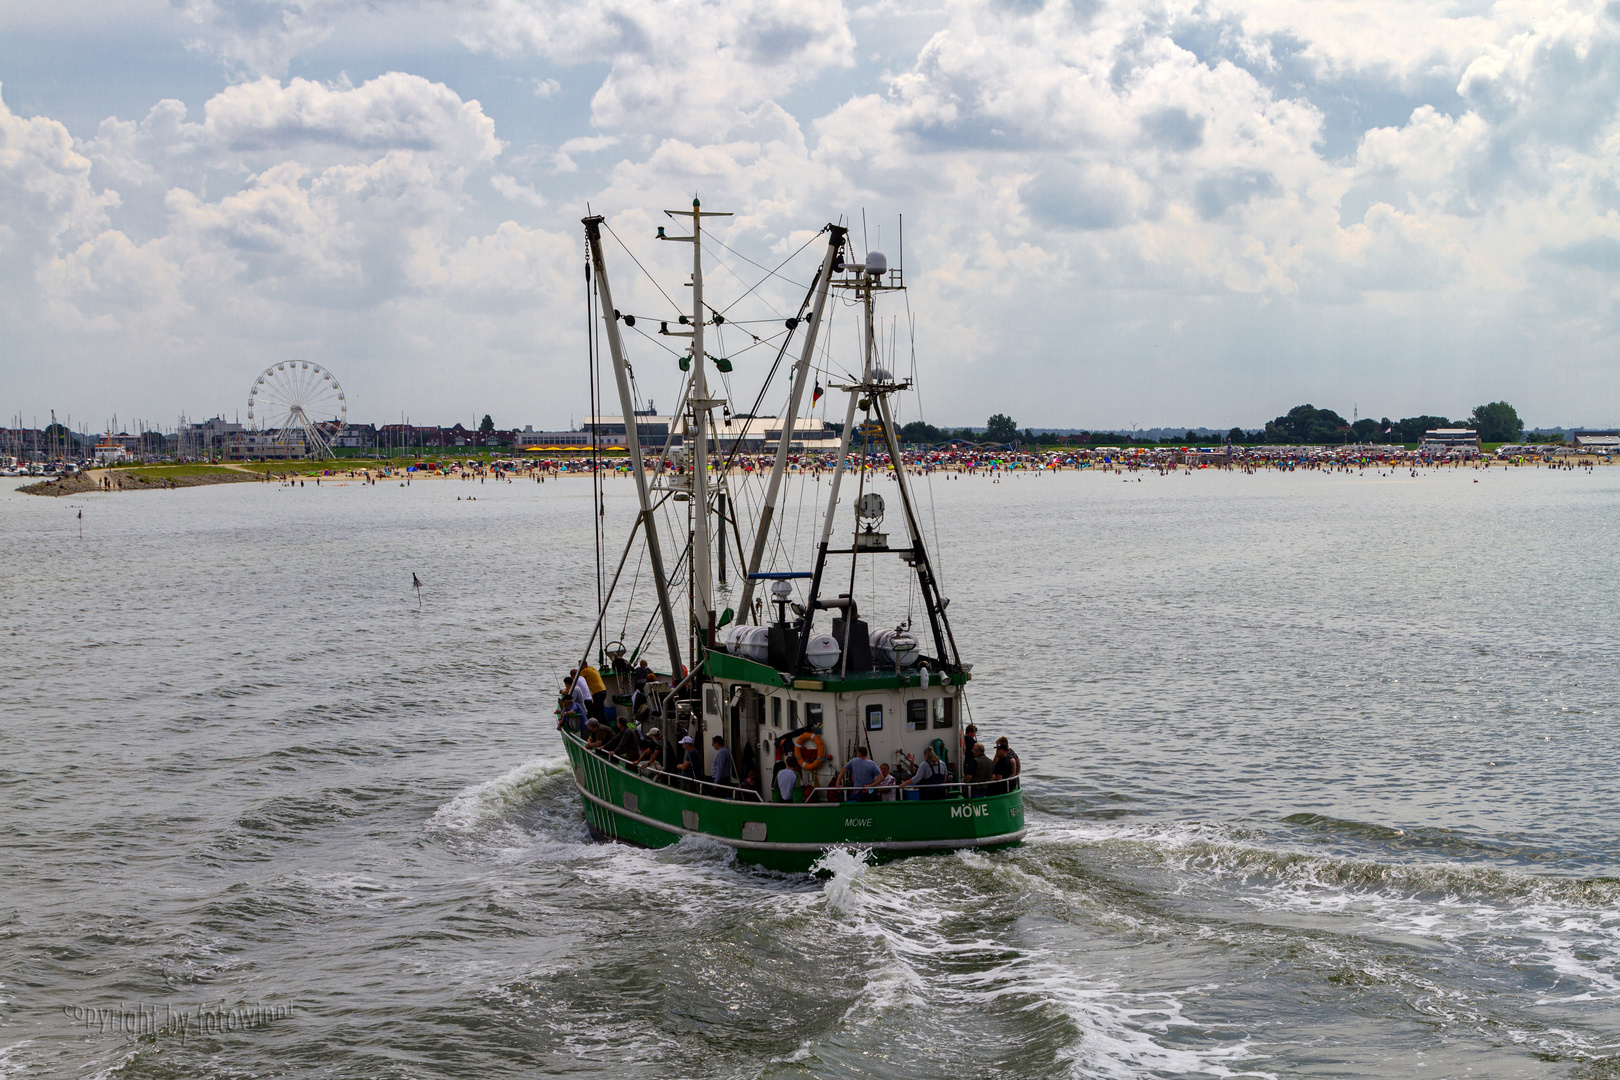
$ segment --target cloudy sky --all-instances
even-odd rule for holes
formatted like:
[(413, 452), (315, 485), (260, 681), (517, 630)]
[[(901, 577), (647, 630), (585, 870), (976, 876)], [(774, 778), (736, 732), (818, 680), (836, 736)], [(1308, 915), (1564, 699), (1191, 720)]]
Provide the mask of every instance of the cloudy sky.
[[(893, 256), (901, 213), (925, 416), (938, 423), (979, 424), (994, 410), (1033, 426), (1257, 425), (1301, 401), (1363, 415), (1463, 414), (1484, 400), (1509, 399), (1532, 426), (1620, 421), (1616, 326), (1620, 284), (1620, 21), (1604, 3), (1437, 0), (481, 0), (12, 0), (0, 5), (0, 413), (30, 421), (52, 408), (88, 426), (245, 412), (248, 386), (263, 365), (296, 356), (330, 365), (347, 387), (351, 419), (562, 426), (586, 413), (581, 217), (588, 202), (647, 261), (675, 247), (650, 240), (661, 210), (701, 196), (706, 208), (736, 211), (719, 236), (741, 257), (772, 264), (830, 220), (860, 221)], [(678, 374), (671, 358), (642, 347), (638, 375), (646, 393), (672, 398)], [(623, 274), (627, 308), (655, 295)], [(739, 386), (764, 366), (739, 359)]]

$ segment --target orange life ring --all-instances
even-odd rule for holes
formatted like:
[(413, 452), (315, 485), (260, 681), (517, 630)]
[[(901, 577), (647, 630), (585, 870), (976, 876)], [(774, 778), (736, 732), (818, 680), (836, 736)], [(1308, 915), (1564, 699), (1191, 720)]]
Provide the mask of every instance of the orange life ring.
[[(814, 770), (827, 762), (827, 754), (825, 744), (821, 738), (813, 732), (804, 732), (794, 739), (794, 749), (796, 760), (801, 768)], [(807, 752), (813, 749), (813, 753)]]

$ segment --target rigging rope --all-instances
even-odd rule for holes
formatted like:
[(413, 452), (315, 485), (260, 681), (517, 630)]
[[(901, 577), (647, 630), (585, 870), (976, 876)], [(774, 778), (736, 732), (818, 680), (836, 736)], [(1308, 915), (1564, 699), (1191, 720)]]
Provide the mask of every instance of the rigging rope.
[(604, 219), (602, 224), (631, 259), (678, 314), (683, 310), (663, 289), (656, 279), (640, 262), (624, 242), (617, 235)]

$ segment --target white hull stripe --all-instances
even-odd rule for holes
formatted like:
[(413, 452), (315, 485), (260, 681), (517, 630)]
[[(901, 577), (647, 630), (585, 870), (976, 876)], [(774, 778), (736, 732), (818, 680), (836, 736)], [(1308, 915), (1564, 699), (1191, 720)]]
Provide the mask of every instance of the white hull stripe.
[(822, 852), (840, 847), (858, 847), (863, 849), (893, 851), (914, 850), (943, 850), (1005, 844), (1021, 840), (1027, 831), (1023, 829), (1010, 833), (995, 836), (938, 840), (864, 842), (853, 840), (824, 843), (781, 843), (735, 839), (672, 825), (625, 809), (599, 797), (584, 788), (576, 779), (576, 787), (583, 796), (599, 806), (616, 814), (675, 835), (705, 837), (735, 848), (803, 852)]

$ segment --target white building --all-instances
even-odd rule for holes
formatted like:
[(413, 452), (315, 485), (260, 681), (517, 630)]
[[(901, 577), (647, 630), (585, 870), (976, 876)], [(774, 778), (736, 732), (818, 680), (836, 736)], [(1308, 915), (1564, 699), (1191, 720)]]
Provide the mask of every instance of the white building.
[[(580, 431), (553, 431), (537, 430), (527, 424), (522, 431), (513, 430), (512, 453), (561, 448), (565, 449), (588, 448), (592, 445), (592, 434), (589, 429)], [(597, 435), (595, 445), (602, 447), (624, 447), (626, 443), (621, 424), (617, 437), (603, 433)]]
[(1461, 428), (1442, 428), (1427, 430), (1420, 445), (1420, 451), (1436, 451), (1447, 452), (1455, 450), (1479, 452), (1481, 444), (1476, 430)]
[(1620, 450), (1620, 430), (1590, 430), (1578, 429), (1572, 432), (1572, 439), (1575, 446), (1586, 451), (1600, 453), (1614, 453)]

